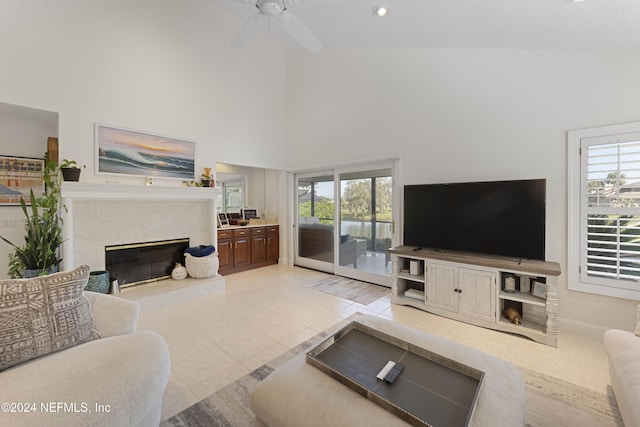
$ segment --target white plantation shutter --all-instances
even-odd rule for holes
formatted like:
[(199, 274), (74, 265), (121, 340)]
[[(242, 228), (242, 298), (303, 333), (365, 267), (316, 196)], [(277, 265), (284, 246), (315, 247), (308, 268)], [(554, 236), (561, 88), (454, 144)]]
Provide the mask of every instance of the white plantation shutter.
[(587, 284), (636, 291), (640, 292), (640, 133), (629, 133), (599, 136), (580, 139), (580, 207), (579, 212), (580, 230), (579, 265), (580, 281)]

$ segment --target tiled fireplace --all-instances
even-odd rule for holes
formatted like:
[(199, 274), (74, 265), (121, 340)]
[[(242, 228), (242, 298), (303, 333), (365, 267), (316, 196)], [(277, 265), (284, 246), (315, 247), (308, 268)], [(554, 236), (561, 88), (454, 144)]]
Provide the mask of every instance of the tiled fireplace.
[(111, 280), (117, 280), (121, 288), (157, 281), (171, 277), (173, 269), (178, 262), (184, 264), (184, 252), (189, 246), (189, 238), (148, 242), (130, 243), (122, 245), (112, 245), (105, 248), (106, 269), (109, 273)]
[(210, 188), (169, 187), (74, 183), (64, 182), (62, 188), (63, 202), (68, 210), (64, 213), (63, 236), (66, 240), (63, 244), (63, 259), (62, 268), (67, 270), (82, 264), (89, 264), (93, 270), (105, 270), (105, 247), (133, 243), (188, 238), (191, 246), (203, 244), (216, 244), (215, 196), (219, 190)]

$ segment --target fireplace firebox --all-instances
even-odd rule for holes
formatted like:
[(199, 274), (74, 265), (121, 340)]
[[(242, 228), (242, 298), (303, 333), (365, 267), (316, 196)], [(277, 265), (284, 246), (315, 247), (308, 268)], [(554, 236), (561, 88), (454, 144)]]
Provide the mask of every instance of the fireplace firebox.
[(111, 282), (116, 279), (121, 287), (127, 287), (169, 278), (176, 262), (184, 263), (184, 252), (189, 246), (189, 238), (178, 239), (109, 246), (105, 247), (105, 261), (106, 269), (109, 273)]

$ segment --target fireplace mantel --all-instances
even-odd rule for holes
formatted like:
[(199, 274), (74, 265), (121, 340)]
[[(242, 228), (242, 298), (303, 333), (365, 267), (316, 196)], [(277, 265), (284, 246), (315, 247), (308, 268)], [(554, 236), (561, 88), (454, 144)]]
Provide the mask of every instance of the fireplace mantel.
[(174, 187), (151, 185), (131, 185), (90, 183), (68, 182), (66, 181), (62, 183), (61, 192), (62, 199), (103, 200), (126, 200), (130, 199), (159, 200), (214, 200), (219, 193), (219, 188), (191, 187)]
[[(62, 247), (63, 256), (62, 269), (72, 269), (78, 261), (90, 264), (93, 269), (104, 269), (104, 241), (116, 239), (112, 233), (107, 235), (105, 231), (110, 225), (121, 229), (123, 219), (118, 215), (132, 215), (131, 209), (124, 209), (124, 213), (107, 212), (106, 206), (120, 206), (124, 203), (131, 206), (150, 205), (152, 210), (150, 215), (140, 214), (135, 218), (144, 218), (144, 222), (138, 225), (135, 231), (145, 228), (153, 229), (153, 235), (157, 234), (155, 230), (159, 230), (160, 234), (167, 234), (167, 220), (160, 219), (156, 212), (169, 206), (174, 207), (177, 212), (181, 203), (188, 205), (196, 204), (202, 206), (203, 202), (210, 215), (203, 221), (193, 223), (202, 225), (202, 229), (206, 231), (206, 236), (196, 240), (193, 244), (217, 244), (216, 223), (216, 197), (221, 193), (219, 188), (147, 185), (134, 185), (94, 183), (63, 182), (61, 189), (62, 202), (66, 208), (62, 210), (63, 220), (62, 232), (64, 240)], [(102, 236), (94, 246), (101, 246), (102, 259), (98, 259), (97, 251), (90, 256), (81, 248), (74, 247), (79, 238), (85, 242), (87, 238), (87, 220), (91, 227), (95, 227), (96, 235)], [(105, 211), (92, 212), (88, 219), (86, 214), (78, 216), (77, 207), (98, 201)], [(137, 241), (165, 240), (167, 236), (148, 236)], [(79, 225), (78, 221), (85, 225), (77, 236), (74, 232), (74, 223)], [(172, 220), (175, 225), (181, 221), (183, 216)], [(86, 262), (87, 256), (95, 262)], [(155, 226), (153, 219), (161, 221)]]

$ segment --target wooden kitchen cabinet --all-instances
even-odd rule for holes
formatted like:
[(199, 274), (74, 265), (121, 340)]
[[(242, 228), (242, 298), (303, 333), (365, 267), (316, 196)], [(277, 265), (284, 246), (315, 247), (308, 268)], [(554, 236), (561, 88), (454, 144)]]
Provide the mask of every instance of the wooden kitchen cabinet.
[(277, 264), (279, 259), (279, 226), (267, 226), (267, 251), (266, 253), (267, 261), (271, 263)]
[(222, 275), (229, 274), (278, 263), (279, 255), (279, 225), (268, 225), (266, 226), (241, 226), (218, 229), (218, 248), (220, 265), (219, 272)]

